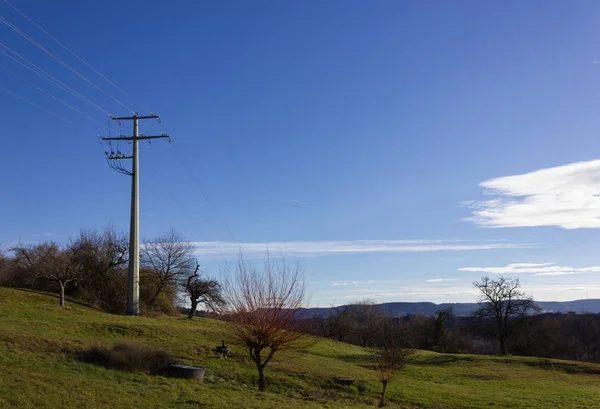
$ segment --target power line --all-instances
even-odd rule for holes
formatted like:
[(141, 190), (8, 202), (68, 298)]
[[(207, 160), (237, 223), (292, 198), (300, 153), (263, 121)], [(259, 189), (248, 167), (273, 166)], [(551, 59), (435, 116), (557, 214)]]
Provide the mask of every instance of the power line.
[(176, 152), (178, 159), (179, 157), (178, 163), (195, 184), (200, 192), (203, 198), (208, 205), (215, 216), (232, 238), (234, 242), (238, 242), (233, 232), (229, 227), (208, 195), (202, 187), (201, 183), (187, 163), (179, 153), (178, 151)]
[(6, 89), (5, 88), (1, 88), (3, 91), (35, 107), (48, 113), (61, 119), (74, 125), (75, 123), (39, 105), (34, 103), (31, 101)]
[(9, 58), (21, 65), (55, 85), (74, 96), (81, 100), (90, 104), (104, 113), (110, 116), (110, 112), (109, 112), (93, 102), (62, 82), (51, 75), (15, 51), (0, 42), (0, 45), (33, 67), (33, 68), (18, 60), (12, 56), (1, 50), (0, 52)]
[(15, 6), (7, 0), (3, 1), (12, 8), (31, 23), (48, 36), (52, 39), (58, 44), (84, 64), (102, 78), (111, 85), (120, 91), (125, 95), (128, 96), (128, 94), (96, 69), (91, 65), (84, 60), (78, 55), (39, 25)]
[[(60, 41), (43, 28), (29, 17), (23, 12), (7, 0), (3, 1), (12, 8), (28, 21), (35, 26), (62, 47), (104, 80), (115, 88), (121, 92), (126, 96), (130, 95), (125, 91), (94, 67)], [(142, 103), (139, 104), (143, 109), (148, 110)]]
[(32, 83), (24, 78), (17, 75), (3, 66), (0, 66), (0, 68), (17, 78), (21, 80), (43, 93), (47, 95), (78, 113), (82, 115), (91, 121), (104, 127), (107, 125), (104, 125), (100, 122), (94, 119), (85, 113), (72, 106), (54, 95), (40, 87)]
[(0, 21), (2, 22), (14, 31), (33, 44), (65, 67), (78, 76), (103, 93), (110, 97), (114, 101), (129, 111), (135, 114), (135, 111), (125, 105), (117, 99), (103, 90), (102, 88), (93, 82), (56, 56), (30, 37), (15, 26), (7, 20), (4, 17), (0, 16)]

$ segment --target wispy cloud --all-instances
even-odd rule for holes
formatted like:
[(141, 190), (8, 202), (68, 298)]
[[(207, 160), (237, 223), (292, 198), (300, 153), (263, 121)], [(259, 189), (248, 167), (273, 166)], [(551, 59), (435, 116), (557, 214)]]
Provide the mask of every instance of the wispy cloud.
[(358, 286), (359, 284), (359, 282), (355, 281), (352, 281), (348, 282), (336, 282), (332, 283), (332, 286), (336, 287), (337, 286)]
[(432, 278), (434, 279), (429, 279), (425, 281), (428, 283), (438, 283), (443, 282), (454, 281), (457, 279), (449, 278)]
[(41, 233), (37, 233), (30, 235), (33, 237), (48, 237), (57, 236), (57, 234), (48, 232), (45, 232)]
[(482, 227), (558, 226), (565, 229), (600, 228), (600, 160), (586, 161), (551, 168), (547, 168), (524, 174), (502, 177), (483, 182), (479, 185), (487, 190), (483, 193), (493, 197), (488, 200), (464, 202), (472, 211), (472, 216), (465, 219)]
[(307, 203), (294, 199), (292, 199), (291, 202), (298, 204), (299, 204), (303, 205)]
[[(311, 300), (318, 305), (344, 304), (352, 300), (370, 299), (380, 302), (408, 301), (412, 302), (421, 301), (444, 302), (474, 302), (480, 293), (474, 288), (470, 279), (455, 277), (454, 281), (431, 283), (417, 280), (403, 279), (389, 280), (359, 281), (357, 286), (352, 285), (350, 281), (336, 281), (341, 285), (332, 286), (333, 281), (325, 281), (309, 280), (308, 285), (312, 295)], [(523, 277), (523, 290), (530, 294), (538, 301), (562, 301), (586, 298), (600, 298), (600, 288), (593, 276), (580, 275), (569, 276), (569, 281), (564, 281), (532, 276)]]
[(600, 266), (596, 266), (580, 268), (556, 265), (555, 263), (516, 263), (501, 267), (469, 267), (459, 268), (458, 271), (487, 273), (496, 274), (531, 274), (537, 276), (557, 276), (579, 274), (583, 273), (600, 272)]
[(241, 252), (245, 257), (256, 258), (264, 257), (267, 251), (276, 253), (280, 252), (287, 256), (308, 257), (331, 255), (344, 255), (374, 253), (438, 252), (470, 251), (525, 248), (535, 247), (533, 243), (493, 243), (489, 242), (481, 243), (471, 243), (454, 240), (356, 240), (354, 241), (306, 241), (284, 242), (241, 243), (220, 241), (204, 242), (195, 242), (196, 252), (198, 256), (210, 258), (228, 257), (235, 256)]

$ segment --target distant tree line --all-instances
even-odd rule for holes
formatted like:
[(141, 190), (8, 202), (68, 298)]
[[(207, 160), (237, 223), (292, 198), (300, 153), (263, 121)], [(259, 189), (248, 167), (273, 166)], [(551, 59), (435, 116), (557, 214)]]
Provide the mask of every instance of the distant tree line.
[[(57, 293), (60, 305), (64, 306), (66, 296), (111, 313), (122, 313), (126, 310), (129, 243), (127, 234), (117, 232), (114, 227), (107, 227), (100, 231), (93, 229), (83, 230), (65, 245), (50, 241), (33, 244), (20, 244), (0, 252), (0, 285), (5, 286)], [(170, 314), (176, 313), (181, 305), (188, 306), (190, 319), (200, 304), (209, 309), (222, 304), (221, 287), (219, 282), (204, 275), (194, 256), (194, 246), (172, 229), (165, 234), (143, 242), (140, 251), (140, 303), (142, 311)]]
[(451, 308), (441, 310), (432, 316), (424, 315), (409, 315), (398, 317), (388, 317), (382, 308), (369, 299), (334, 308), (332, 312), (322, 317), (310, 319), (313, 334), (365, 347), (384, 348), (390, 341), (390, 334), (393, 334), (395, 344), (407, 349), (420, 349), (451, 353), (494, 354), (508, 354), (594, 362), (600, 362), (600, 314), (551, 313), (541, 314), (533, 299), (520, 291), (520, 281), (503, 278), (493, 279), (485, 277), (473, 285), (480, 291), (479, 308), (469, 317), (455, 317)]

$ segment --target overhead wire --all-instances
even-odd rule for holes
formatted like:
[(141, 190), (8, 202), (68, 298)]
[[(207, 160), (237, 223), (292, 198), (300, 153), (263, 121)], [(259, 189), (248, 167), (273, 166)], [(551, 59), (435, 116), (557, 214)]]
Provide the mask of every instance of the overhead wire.
[[(1, 50), (0, 52), (65, 91), (81, 100), (90, 104), (110, 116), (112, 115), (107, 111), (48, 73), (27, 59), (0, 42), (0, 45), (30, 65), (29, 66)], [(127, 106), (59, 58), (2, 16), (0, 16), (0, 21), (62, 65), (100, 91), (124, 108), (131, 112), (136, 112)], [(4, 0), (5, 3), (76, 58), (109, 84), (127, 96), (129, 96), (125, 91), (78, 55), (8, 1)], [(237, 241), (233, 232), (229, 227), (189, 166), (178, 153), (180, 160), (178, 162), (184, 171), (193, 181), (216, 218), (235, 241)], [(124, 158), (118, 149), (117, 153), (118, 157), (112, 160), (107, 159), (111, 167), (121, 173), (130, 174), (124, 167), (122, 162)], [(111, 130), (110, 126), (104, 125), (37, 86), (23, 79), (26, 82), (55, 99), (85, 116), (89, 119)], [(37, 107), (64, 119), (56, 114), (14, 94), (13, 95)], [(161, 204), (166, 205), (155, 193), (155, 195)], [(140, 103), (140, 107), (146, 108)], [(99, 143), (103, 146), (100, 138)]]
[(105, 91), (99, 86), (93, 82), (88, 78), (76, 70), (59, 58), (33, 39), (7, 20), (4, 17), (0, 16), (0, 21), (27, 40), (43, 51), (58, 62), (75, 74), (106, 95), (124, 108), (128, 110), (133, 113), (135, 113), (135, 111), (127, 106), (117, 99)]
[[(107, 115), (111, 116), (110, 112), (106, 110), (82, 95), (48, 73), (15, 51), (0, 42), (0, 45), (18, 57), (23, 60), (21, 62), (1, 49), (0, 53), (6, 56), (21, 65), (43, 78), (67, 92), (81, 100), (88, 103)], [(25, 62), (31, 66), (29, 66), (22, 62)]]
[(5, 88), (1, 88), (2, 90), (3, 91), (37, 108), (46, 112), (63, 120), (72, 124), (76, 124), (75, 123), (61, 116), (56, 113), (37, 104), (21, 96), (10, 91)]
[(77, 54), (39, 25), (15, 6), (7, 0), (3, 1), (41, 31), (47, 35), (58, 44), (98, 75), (108, 83), (120, 91), (125, 95), (128, 96), (126, 92), (114, 83), (108, 78), (87, 62)]
[(192, 180), (200, 192), (204, 200), (209, 206), (214, 215), (228, 233), (232, 238), (234, 242), (237, 242), (236, 236), (228, 225), (225, 221), (216, 207), (208, 195), (205, 191), (196, 175), (194, 173), (191, 168), (180, 154), (178, 150), (173, 149), (177, 156), (179, 160), (177, 160), (178, 163), (184, 171)]
[(0, 69), (5, 71), (33, 87), (39, 91), (49, 96), (62, 104), (84, 116), (85, 118), (110, 130), (110, 129), (97, 120), (94, 119), (85, 113), (81, 111), (64, 101), (47, 91), (33, 83), (22, 77), (14, 73), (5, 67), (0, 64)]
[[(51, 34), (23, 12), (7, 0), (4, 0), (4, 2), (23, 17), (67, 51), (108, 83), (126, 96), (129, 96), (129, 94), (94, 67), (77, 54)], [(144, 109), (148, 110), (144, 105), (140, 103), (139, 105)]]

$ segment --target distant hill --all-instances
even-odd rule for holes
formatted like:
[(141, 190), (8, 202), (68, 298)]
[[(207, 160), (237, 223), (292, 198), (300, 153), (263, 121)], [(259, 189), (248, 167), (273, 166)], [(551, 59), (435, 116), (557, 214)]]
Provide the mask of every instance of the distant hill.
[[(478, 307), (476, 303), (444, 303), (438, 304), (430, 302), (391, 302), (389, 303), (376, 304), (384, 311), (386, 316), (395, 317), (420, 314), (429, 315), (433, 315), (439, 310), (451, 307), (457, 316), (467, 316)], [(564, 301), (565, 302), (553, 301), (541, 301), (536, 303), (544, 313), (565, 313), (569, 312), (582, 313), (600, 313), (600, 299), (585, 299), (587, 300)], [(334, 312), (334, 308), (328, 307), (326, 308), (313, 308), (303, 309), (300, 315), (303, 318), (314, 318), (326, 316)], [(344, 308), (342, 306), (336, 308)]]

